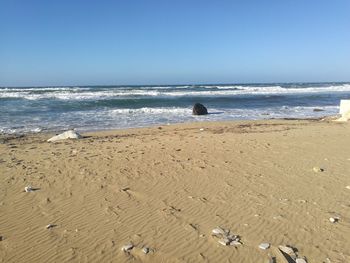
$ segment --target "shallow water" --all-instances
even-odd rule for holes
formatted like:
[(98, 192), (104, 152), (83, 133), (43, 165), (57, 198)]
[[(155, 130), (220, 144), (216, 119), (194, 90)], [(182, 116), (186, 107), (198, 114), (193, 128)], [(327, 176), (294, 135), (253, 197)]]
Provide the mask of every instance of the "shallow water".
[[(160, 124), (201, 121), (212, 121), (246, 119), (258, 119), (292, 117), (303, 118), (330, 115), (338, 113), (340, 99), (350, 98), (350, 83), (310, 83), (282, 84), (243, 84), (221, 85), (190, 85), (168, 86), (90, 86), (68, 87), (32, 87), (0, 88), (0, 133), (29, 132), (38, 132), (44, 130), (56, 131), (74, 127), (80, 131), (142, 127)], [(206, 116), (191, 116), (192, 107), (195, 102), (203, 103), (207, 107), (210, 114)], [(314, 111), (315, 107), (323, 111)]]

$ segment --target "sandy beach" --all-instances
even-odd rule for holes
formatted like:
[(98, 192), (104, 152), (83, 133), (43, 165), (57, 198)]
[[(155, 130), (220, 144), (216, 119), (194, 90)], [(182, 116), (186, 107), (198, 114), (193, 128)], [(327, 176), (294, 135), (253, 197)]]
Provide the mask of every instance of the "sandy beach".
[[(350, 124), (318, 120), (264, 120), (258, 121), (192, 123), (146, 128), (86, 133), (84, 139), (47, 143), (52, 134), (27, 135), (23, 137), (1, 136), (0, 144), (0, 262), (214, 262), (269, 262), (270, 258), (276, 257), (276, 262), (283, 262), (276, 249), (280, 245), (288, 245), (294, 248), (298, 257), (304, 258), (309, 262), (350, 262)], [(241, 246), (225, 246), (219, 243), (219, 238), (212, 236), (212, 230), (219, 226), (240, 237)], [(272, 245), (269, 249), (263, 250), (258, 247), (263, 241)], [(128, 252), (123, 252), (122, 247), (128, 244), (135, 246)], [(31, 185), (35, 191), (25, 193), (24, 188)], [(150, 248), (148, 255), (143, 253), (143, 247)], [(336, 222), (330, 222), (330, 218), (334, 218)]]

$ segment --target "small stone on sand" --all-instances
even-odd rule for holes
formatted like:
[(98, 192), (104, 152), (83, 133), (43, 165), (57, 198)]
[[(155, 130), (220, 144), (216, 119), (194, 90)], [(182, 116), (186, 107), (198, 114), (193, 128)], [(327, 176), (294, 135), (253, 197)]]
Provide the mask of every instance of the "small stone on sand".
[(274, 218), (272, 219), (277, 220), (282, 219), (282, 216), (281, 215), (277, 215), (272, 217)]
[(316, 172), (324, 172), (324, 169), (319, 167), (313, 167), (313, 171)]
[(50, 224), (49, 223), (46, 227), (46, 229), (50, 229), (54, 227), (56, 225)]
[(330, 220), (329, 221), (332, 223), (336, 223), (339, 219), (340, 218), (332, 217), (328, 219)]
[(261, 243), (259, 246), (259, 248), (265, 250), (269, 248), (270, 246), (270, 244), (268, 243)]
[(133, 249), (134, 245), (130, 243), (131, 244), (124, 245), (121, 249), (122, 251), (127, 252), (132, 249)]
[(231, 245), (229, 246), (238, 246), (243, 244), (240, 241), (240, 237), (237, 235), (232, 234), (230, 230), (228, 229), (221, 228), (220, 225), (212, 230), (212, 235), (215, 237), (219, 237), (218, 243), (225, 246)]
[(297, 258), (296, 261), (296, 263), (307, 263), (307, 261), (305, 259), (301, 258)]

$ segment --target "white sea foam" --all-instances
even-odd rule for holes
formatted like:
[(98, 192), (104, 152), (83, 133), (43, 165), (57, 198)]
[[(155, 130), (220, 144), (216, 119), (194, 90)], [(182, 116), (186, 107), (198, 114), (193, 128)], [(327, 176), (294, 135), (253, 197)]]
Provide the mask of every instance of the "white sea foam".
[[(344, 84), (342, 85), (334, 85), (319, 87), (287, 88), (279, 86), (202, 86), (194, 88), (188, 86), (166, 87), (148, 87), (126, 88), (106, 88), (93, 90), (93, 89), (81, 87), (83, 88), (76, 87), (72, 88), (68, 87), (58, 88), (30, 88), (20, 89), (4, 88), (0, 89), (0, 98), (20, 98), (29, 100), (48, 99), (71, 100), (96, 100), (111, 99), (126, 98), (149, 97), (199, 97), (208, 96), (212, 97), (229, 96), (254, 95), (277, 95), (300, 94), (313, 94), (350, 92), (350, 84)], [(204, 91), (203, 88), (209, 89)]]
[(7, 134), (24, 133), (38, 133), (42, 131), (42, 128), (38, 127), (22, 127), (12, 128), (2, 127), (4, 128), (0, 128), (0, 134)]
[(142, 107), (144, 108), (132, 109), (116, 109), (110, 110), (110, 113), (113, 114), (191, 114), (192, 109), (190, 108), (184, 108), (168, 107), (154, 108), (146, 107)]
[(22, 92), (24, 91), (29, 92), (33, 92), (52, 91), (73, 91), (88, 90), (92, 88), (86, 87), (22, 87), (20, 88), (0, 88), (0, 93), (3, 92)]
[(135, 90), (131, 91), (123, 90), (111, 90), (88, 92), (84, 92), (74, 93), (69, 91), (63, 90), (65, 91), (59, 91), (47, 93), (38, 93), (22, 92), (24, 91), (18, 92), (0, 92), (0, 98), (21, 98), (29, 100), (49, 99), (72, 100), (90, 100), (103, 99), (123, 97), (144, 96), (159, 96), (161, 92), (153, 91)]
[[(209, 114), (204, 116), (192, 116), (190, 107), (155, 107), (157, 108), (144, 107), (135, 109), (131, 108), (125, 109), (112, 109), (86, 110), (71, 112), (66, 112), (61, 114), (55, 118), (31, 119), (32, 118), (24, 119), (20, 126), (15, 127), (11, 127), (11, 121), (0, 128), (0, 133), (26, 133), (39, 132), (43, 129), (48, 130), (63, 130), (71, 128), (76, 128), (80, 131), (92, 130), (115, 129), (135, 127), (145, 127), (155, 125), (160, 125), (166, 123), (175, 123), (201, 121), (216, 121), (244, 119), (246, 120), (259, 119), (292, 117), (297, 118), (318, 117), (338, 113), (339, 106), (319, 106), (310, 106), (306, 107), (298, 106), (287, 106), (269, 107), (249, 109), (245, 108), (228, 109), (226, 108), (209, 108)], [(315, 107), (324, 110), (320, 112), (314, 112)]]

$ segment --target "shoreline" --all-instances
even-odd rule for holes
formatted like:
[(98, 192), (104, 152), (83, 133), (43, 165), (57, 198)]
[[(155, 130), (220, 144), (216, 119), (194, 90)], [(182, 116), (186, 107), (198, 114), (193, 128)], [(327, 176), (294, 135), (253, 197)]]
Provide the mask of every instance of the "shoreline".
[[(232, 260), (236, 262), (260, 262), (279, 255), (276, 250), (279, 245), (289, 245), (296, 249), (299, 257), (306, 257), (308, 263), (317, 262), (350, 262), (350, 177), (350, 157), (347, 143), (350, 139), (350, 123), (339, 123), (328, 120), (286, 120), (276, 119), (271, 120), (184, 123), (175, 125), (84, 133), (83, 139), (47, 143), (50, 134), (44, 133), (10, 139), (0, 144), (0, 256), (0, 262), (90, 262), (224, 262)], [(235, 247), (222, 245), (211, 233), (217, 225), (240, 237), (241, 244)], [(128, 253), (122, 252), (122, 247), (130, 243), (134, 246)], [(261, 250), (258, 245), (265, 242), (271, 245), (271, 249)], [(28, 185), (38, 190), (31, 192), (23, 192)], [(141, 251), (145, 247), (152, 248), (151, 253), (145, 254)], [(335, 223), (330, 222), (330, 218), (338, 218)]]
[(282, 121), (287, 120), (285, 121), (302, 120), (309, 121), (318, 120), (330, 120), (338, 118), (339, 114), (335, 115), (326, 115), (318, 117), (310, 117), (304, 118), (292, 117), (276, 118), (254, 119), (249, 119), (219, 120), (191, 121), (187, 122), (171, 123), (165, 123), (153, 124), (149, 126), (129, 127), (96, 129), (92, 130), (81, 128), (62, 129), (54, 130), (47, 129), (36, 132), (31, 131), (29, 132), (0, 133), (0, 138), (7, 137), (45, 135), (56, 135), (63, 132), (70, 130), (74, 130), (80, 133), (85, 134), (89, 134), (118, 131), (123, 131), (139, 129), (148, 129), (152, 128), (173, 126), (192, 125), (199, 124), (203, 123), (203, 125), (210, 123), (218, 123), (216, 124), (225, 123), (229, 123), (252, 122), (275, 121)]

